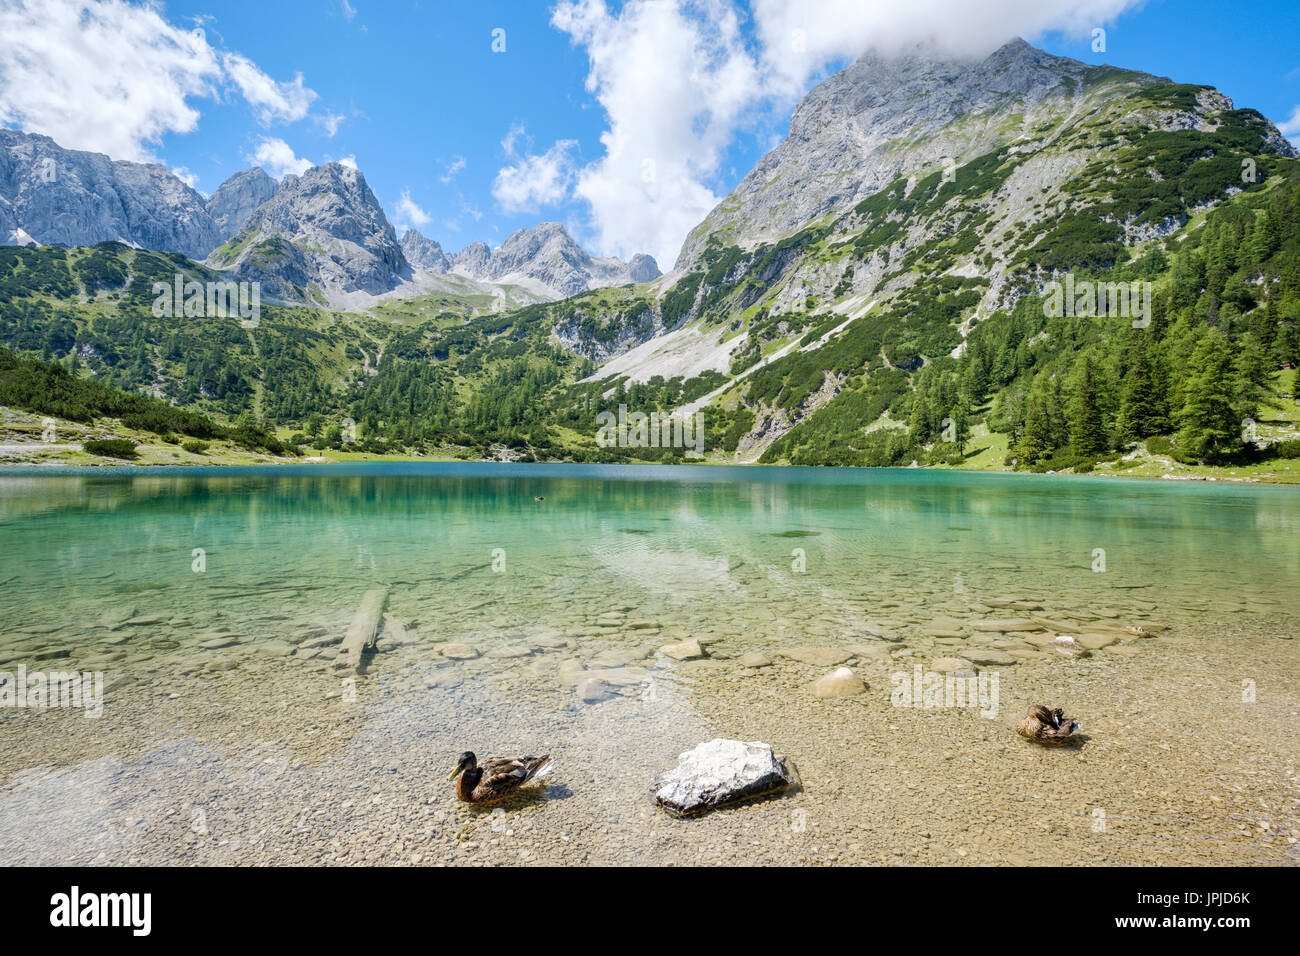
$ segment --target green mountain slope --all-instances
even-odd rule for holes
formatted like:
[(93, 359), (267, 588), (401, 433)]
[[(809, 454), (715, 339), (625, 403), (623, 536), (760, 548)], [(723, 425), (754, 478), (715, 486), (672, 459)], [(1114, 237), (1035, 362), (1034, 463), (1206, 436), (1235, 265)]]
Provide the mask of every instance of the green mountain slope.
[[(809, 161), (808, 176), (837, 161), (845, 167), (811, 220), (781, 236), (751, 227), (780, 163), (766, 160), (692, 235), (677, 272), (645, 284), (596, 290), (565, 300), (500, 311), (503, 301), (466, 291), (384, 302), (366, 313), (264, 304), (256, 328), (243, 328), (237, 318), (153, 315), (152, 283), (225, 278), (185, 258), (106, 244), (87, 249), (0, 249), (0, 344), (118, 389), (150, 395), (225, 423), (264, 428), (307, 447), (526, 459), (686, 461), (682, 448), (601, 447), (596, 438), (605, 412), (703, 413), (707, 460), (832, 465), (942, 464), (963, 467), (1133, 470), (1258, 463), (1295, 450), (1294, 366), (1300, 362), (1300, 161), (1270, 123), (1212, 90), (1110, 68), (1089, 68), (1011, 44), (997, 55), (1024, 72), (1027, 92), (999, 91), (988, 108), (873, 147), (870, 176), (891, 170), (879, 189), (867, 192), (868, 171), (836, 153)], [(1053, 283), (1132, 289), (1151, 314), (1135, 328), (1133, 315), (1048, 314)]]

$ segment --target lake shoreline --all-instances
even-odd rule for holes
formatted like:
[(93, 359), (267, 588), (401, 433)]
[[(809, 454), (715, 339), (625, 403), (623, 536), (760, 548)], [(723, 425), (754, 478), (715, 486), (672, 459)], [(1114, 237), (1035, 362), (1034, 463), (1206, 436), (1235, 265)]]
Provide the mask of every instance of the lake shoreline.
[(959, 468), (936, 466), (806, 466), (753, 462), (704, 461), (688, 463), (623, 462), (609, 463), (579, 462), (568, 460), (528, 461), (505, 461), (498, 459), (463, 459), (451, 457), (374, 455), (345, 459), (324, 459), (319, 457), (285, 458), (233, 462), (225, 461), (146, 462), (102, 461), (92, 463), (42, 462), (6, 462), (0, 458), (0, 476), (44, 472), (69, 473), (116, 472), (142, 474), (156, 474), (186, 469), (229, 470), (274, 468), (343, 468), (361, 465), (410, 464), (491, 466), (583, 466), (616, 468), (643, 467), (686, 469), (709, 467), (756, 469), (804, 469), (811, 471), (846, 469), (867, 472), (913, 472), (1019, 476), (1042, 478), (1125, 479), (1145, 481), (1241, 484), (1293, 487), (1300, 484), (1300, 474), (1288, 475), (1283, 478), (1226, 474), (1227, 469), (1197, 466), (1218, 473), (1181, 475), (1168, 474), (1162, 475), (1107, 472), (1077, 473), (1071, 471), (1053, 472), (1020, 471), (1015, 469)]

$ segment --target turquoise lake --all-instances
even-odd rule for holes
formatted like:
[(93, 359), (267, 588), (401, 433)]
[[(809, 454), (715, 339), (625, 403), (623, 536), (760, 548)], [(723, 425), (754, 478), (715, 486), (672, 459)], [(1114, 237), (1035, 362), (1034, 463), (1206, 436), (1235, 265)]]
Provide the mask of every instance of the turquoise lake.
[[(1230, 653), (1241, 628), (1263, 660), (1293, 660), (1300, 598), (1300, 491), (1258, 485), (979, 474), (920, 470), (445, 464), (383, 464), (252, 469), (91, 469), (0, 473), (0, 673), (18, 668), (105, 673), (105, 723), (42, 711), (0, 713), (0, 732), (15, 745), (0, 767), (0, 844), (21, 831), (17, 813), (56, 814), (68, 778), (110, 760), (180, 768), (176, 739), (222, 748), (222, 774), (272, 761), (313, 765), (339, 760), (342, 742), (444, 772), (448, 753), (515, 746), (560, 749), (547, 735), (586, 735), (586, 751), (646, 772), (725, 725), (744, 735), (745, 698), (770, 674), (796, 689), (820, 672), (797, 663), (742, 669), (740, 658), (807, 646), (841, 648), (887, 708), (890, 670), (982, 649), (1006, 656), (1005, 687), (1065, 688), (1071, 680), (1143, 684), (1160, 655)], [(334, 667), (333, 654), (367, 591), (387, 592), (379, 649), (360, 677)], [(295, 745), (295, 729), (326, 727), (346, 702), (364, 725), (312, 750)], [(1066, 660), (1050, 643), (1058, 633), (1096, 639), (1095, 663)], [(72, 742), (67, 757), (32, 756), (54, 720)], [(677, 661), (660, 648), (699, 640), (707, 658)], [(629, 797), (595, 772), (603, 804), (622, 807)], [(137, 859), (176, 860), (147, 840)], [(823, 701), (800, 701), (798, 713), (816, 721)], [(815, 754), (825, 742), (811, 737), (786, 746)]]
[[(433, 607), (452, 615), (466, 604), (489, 599), (529, 624), (576, 620), (606, 604), (625, 602), (676, 627), (711, 628), (721, 619), (744, 619), (763, 629), (827, 616), (851, 627), (859, 613), (900, 627), (1004, 591), (1033, 593), (1049, 612), (1087, 614), (1097, 606), (1132, 614), (1156, 605), (1164, 618), (1218, 621), (1242, 615), (1294, 616), (1300, 573), (1300, 492), (1285, 488), (894, 470), (417, 464), (313, 468), (123, 471), (0, 476), (0, 577), (5, 621), (75, 629), (126, 603), (143, 615), (201, 615), (242, 627), (268, 608), (240, 594), (284, 588), (275, 610), (295, 616), (343, 610), (368, 587), (392, 585), (392, 609)], [(204, 571), (194, 572), (195, 549), (203, 549)]]

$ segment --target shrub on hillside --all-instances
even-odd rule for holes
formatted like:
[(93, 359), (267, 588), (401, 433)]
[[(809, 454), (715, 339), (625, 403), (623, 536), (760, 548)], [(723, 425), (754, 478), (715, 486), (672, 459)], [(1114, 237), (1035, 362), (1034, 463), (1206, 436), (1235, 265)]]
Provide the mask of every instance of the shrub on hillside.
[(82, 447), (85, 452), (99, 456), (123, 459), (133, 459), (137, 457), (135, 443), (125, 439), (92, 439), (84, 442)]

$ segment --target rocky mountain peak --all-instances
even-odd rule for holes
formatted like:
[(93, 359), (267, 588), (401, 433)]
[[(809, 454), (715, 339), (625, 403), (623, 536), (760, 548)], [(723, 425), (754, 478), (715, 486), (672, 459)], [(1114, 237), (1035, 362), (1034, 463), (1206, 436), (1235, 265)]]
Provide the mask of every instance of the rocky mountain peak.
[(482, 243), (472, 243), (454, 257), (456, 270), (472, 278), (519, 285), (550, 298), (568, 297), (594, 288), (648, 281), (659, 276), (659, 268), (651, 256), (640, 254), (629, 264), (612, 257), (593, 257), (577, 243), (561, 223), (547, 222), (533, 227), (516, 230), (494, 251)]
[(361, 172), (356, 167), (335, 162), (313, 167), (298, 177), (286, 177), (275, 194), (253, 212), (239, 234), (210, 257), (210, 264), (273, 284), (269, 294), (293, 296), (293, 286), (320, 285), (327, 294), (357, 292), (380, 294), (392, 290), (411, 270), (393, 229)]
[(453, 264), (452, 258), (447, 255), (437, 241), (428, 238), (414, 228), (408, 228), (401, 238), (400, 243), (404, 254), (411, 265), (416, 268), (425, 270), (435, 274), (443, 274), (450, 270)]
[(948, 162), (962, 163), (1029, 132), (1038, 114), (1070, 109), (1071, 102), (1105, 81), (1123, 76), (1132, 81), (1127, 87), (1115, 83), (1115, 96), (1130, 93), (1133, 84), (1168, 84), (1168, 79), (1093, 65), (1043, 52), (1017, 37), (985, 57), (951, 57), (924, 45), (890, 55), (868, 53), (812, 89), (794, 109), (788, 136), (759, 163), (686, 240), (675, 268), (690, 270), (711, 233), (720, 231), (745, 245), (782, 237), (827, 213), (839, 213), (883, 188), (904, 172), (918, 173)]
[(201, 259), (221, 241), (220, 231), (208, 214), (204, 198), (162, 165), (115, 161), (100, 153), (65, 149), (49, 137), (0, 128), (0, 237), (25, 237), (44, 245), (84, 246), (115, 239), (149, 249), (180, 252)]
[(490, 276), (491, 249), (481, 241), (476, 241), (466, 246), (452, 257), (454, 267), (459, 267), (459, 271), (474, 278), (486, 278)]
[(260, 205), (272, 197), (279, 188), (279, 184), (259, 166), (235, 174), (226, 180), (207, 201), (206, 208), (222, 235), (227, 238), (239, 232), (252, 214)]

